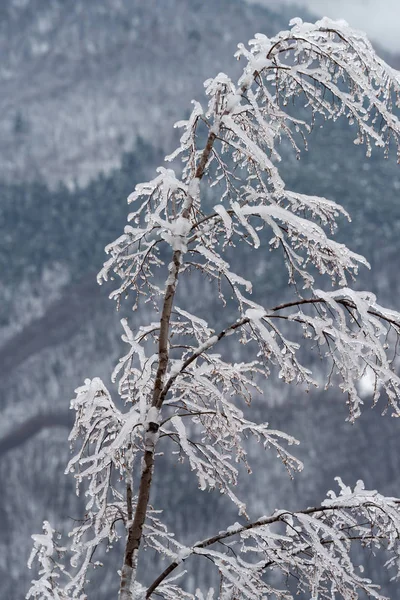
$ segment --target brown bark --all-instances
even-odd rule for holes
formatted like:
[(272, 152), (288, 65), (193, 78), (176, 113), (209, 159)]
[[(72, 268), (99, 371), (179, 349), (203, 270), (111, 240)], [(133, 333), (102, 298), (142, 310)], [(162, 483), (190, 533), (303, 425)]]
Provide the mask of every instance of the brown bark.
[[(120, 590), (120, 600), (132, 600), (132, 584), (135, 580), (137, 556), (141, 540), (148, 507), (154, 466), (154, 457), (155, 443), (151, 449), (146, 443), (137, 504), (133, 521), (129, 526), (124, 558), (124, 563), (122, 571)], [(165, 395), (162, 395), (165, 374), (167, 370), (169, 357), (169, 332), (171, 315), (181, 262), (181, 250), (174, 250), (172, 258), (172, 264), (169, 275), (171, 281), (167, 284), (160, 322), (159, 345), (158, 351), (159, 361), (153, 391), (152, 406), (160, 409)], [(215, 132), (210, 131), (207, 142), (196, 170), (195, 179), (201, 180), (203, 176), (216, 136)], [(189, 198), (182, 212), (182, 217), (189, 219), (193, 198)], [(149, 430), (154, 429), (154, 423), (148, 424)]]
[(129, 567), (133, 568), (133, 552), (139, 548), (144, 523), (146, 514), (150, 491), (150, 487), (154, 462), (154, 452), (150, 450), (146, 450), (144, 456), (143, 462), (144, 466), (140, 483), (138, 498), (137, 507), (132, 525), (129, 529), (125, 555), (125, 562)]
[(172, 261), (174, 272), (174, 281), (168, 285), (166, 289), (162, 314), (160, 322), (159, 345), (159, 362), (155, 380), (153, 395), (152, 406), (161, 408), (159, 401), (162, 391), (165, 373), (167, 369), (169, 356), (168, 348), (169, 334), (169, 327), (171, 314), (181, 262), (181, 252), (177, 249), (173, 254)]

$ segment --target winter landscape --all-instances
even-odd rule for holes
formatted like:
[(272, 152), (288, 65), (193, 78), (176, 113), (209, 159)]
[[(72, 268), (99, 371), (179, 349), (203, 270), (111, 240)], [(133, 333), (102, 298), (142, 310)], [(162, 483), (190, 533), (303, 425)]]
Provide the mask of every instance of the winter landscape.
[(0, 599), (148, 599), (397, 599), (400, 579), (400, 494), (398, 421), (400, 389), (398, 349), (400, 318), (398, 259), (400, 249), (399, 158), (400, 61), (393, 27), (400, 15), (391, 1), (388, 30), (377, 3), (303, 2), (212, 0), (4, 0), (0, 7), (1, 296), (0, 553)]

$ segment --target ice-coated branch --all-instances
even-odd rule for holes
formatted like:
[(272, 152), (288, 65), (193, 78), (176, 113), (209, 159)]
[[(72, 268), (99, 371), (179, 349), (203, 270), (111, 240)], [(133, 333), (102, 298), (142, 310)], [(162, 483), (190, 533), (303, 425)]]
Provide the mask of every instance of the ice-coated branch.
[[(223, 72), (205, 82), (208, 104), (205, 109), (196, 101), (189, 119), (176, 124), (183, 129), (179, 147), (166, 160), (182, 159), (183, 171), (160, 167), (151, 181), (138, 185), (127, 200), (133, 207), (122, 235), (105, 249), (110, 256), (99, 275), (99, 282), (116, 277), (121, 281), (110, 296), (118, 301), (132, 295), (133, 310), (142, 310), (143, 324), (134, 330), (126, 318), (121, 321), (128, 350), (112, 374), (125, 408), (117, 408), (101, 379), (86, 380), (71, 403), (77, 417), (69, 440), (78, 447), (67, 468), (77, 479), (77, 492), (84, 483), (88, 498), (85, 519), (72, 530), (72, 574), (54, 557), (64, 555), (48, 522), (43, 535), (34, 537), (34, 553), (41, 565), (40, 578), (32, 583), (29, 598), (83, 599), (85, 583), (98, 546), (118, 539), (115, 522), (124, 523), (126, 540), (120, 587), (120, 600), (132, 600), (159, 593), (167, 600), (205, 600), (200, 591), (189, 595), (170, 574), (193, 554), (207, 557), (221, 573), (220, 600), (292, 599), (291, 592), (267, 576), (273, 568), (284, 578), (297, 578), (298, 592), (314, 598), (355, 600), (362, 590), (377, 600), (382, 598), (374, 585), (354, 568), (349, 549), (355, 541), (370, 549), (386, 543), (391, 556), (386, 566), (399, 570), (399, 501), (365, 490), (359, 483), (353, 491), (342, 484), (339, 496), (332, 494), (321, 506), (295, 512), (282, 510), (256, 521), (235, 525), (188, 548), (173, 538), (149, 503), (158, 440), (179, 450), (180, 460), (187, 460), (202, 490), (218, 489), (235, 503), (240, 514), (246, 514), (246, 505), (234, 494), (239, 472), (236, 463), (243, 463), (250, 472), (244, 440), (250, 435), (265, 449), (272, 448), (291, 475), (303, 466), (287, 449), (298, 442), (294, 437), (247, 418), (241, 407), (262, 394), (262, 385), (275, 366), (283, 382), (316, 385), (304, 348), (307, 341), (331, 367), (327, 385), (337, 383), (348, 396), (350, 421), (359, 416), (362, 402), (356, 386), (366, 371), (375, 375), (374, 403), (383, 389), (394, 415), (400, 416), (400, 379), (395, 371), (396, 349), (389, 354), (392, 338), (400, 336), (400, 314), (381, 307), (371, 293), (351, 291), (346, 280), (356, 277), (359, 266), (369, 266), (365, 259), (333, 239), (340, 218), (350, 218), (343, 207), (327, 199), (288, 190), (279, 171), (279, 143), (286, 138), (298, 156), (317, 117), (335, 120), (343, 115), (357, 130), (356, 143), (365, 143), (368, 156), (373, 143), (387, 152), (392, 141), (400, 148), (400, 124), (395, 112), (400, 106), (400, 75), (377, 57), (364, 35), (351, 30), (345, 23), (323, 19), (312, 25), (295, 18), (289, 28), (272, 38), (259, 34), (246, 46), (240, 45), (236, 56), (245, 61), (243, 73), (236, 84)], [(254, 253), (280, 249), (296, 299), (273, 306), (250, 299), (254, 283), (240, 273), (234, 254), (244, 242)], [(210, 326), (191, 306), (177, 305), (177, 284), (194, 270), (216, 286), (216, 294), (231, 314), (225, 328), (220, 314), (211, 315), (219, 325)], [(173, 561), (146, 591), (138, 580), (139, 549), (147, 545)], [(232, 344), (239, 341), (244, 352), (233, 363), (232, 352), (226, 352), (228, 335)], [(304, 106), (297, 116), (291, 106), (295, 99)], [(215, 196), (206, 194), (207, 181)]]
[(34, 543), (28, 562), (29, 569), (35, 560), (40, 563), (39, 579), (32, 581), (31, 586), (26, 596), (27, 600), (31, 599), (38, 600), (70, 600), (71, 596), (65, 592), (59, 584), (60, 575), (64, 574), (64, 567), (61, 560), (67, 549), (62, 547), (58, 543), (59, 535), (54, 531), (49, 523), (46, 520), (43, 524), (43, 533), (31, 535)]
[[(400, 380), (395, 369), (395, 360), (397, 359), (396, 344), (390, 344), (391, 336), (397, 339), (400, 333), (400, 313), (383, 307), (378, 304), (374, 295), (369, 292), (357, 292), (346, 287), (343, 287), (331, 292), (316, 290), (311, 298), (294, 300), (271, 308), (265, 308), (241, 296), (242, 305), (251, 307), (243, 313), (249, 317), (252, 324), (253, 334), (268, 361), (277, 364), (280, 368), (280, 376), (289, 383), (295, 380), (315, 385), (309, 370), (302, 367), (296, 356), (300, 349), (299, 344), (288, 341), (279, 326), (279, 321), (300, 324), (304, 339), (318, 348), (322, 356), (331, 364), (332, 370), (327, 386), (338, 382), (340, 388), (348, 395), (349, 419), (353, 421), (360, 416), (360, 410), (363, 403), (358, 390), (358, 382), (367, 372), (373, 375), (375, 381), (373, 399), (375, 404), (384, 390), (393, 415), (399, 416)], [(295, 312), (290, 310), (296, 307), (300, 309)]]
[[(274, 514), (243, 525), (236, 523), (215, 535), (193, 544), (183, 559), (180, 555), (159, 575), (147, 589), (146, 598), (151, 597), (161, 583), (190, 556), (198, 555), (210, 557), (223, 574), (227, 581), (235, 590), (237, 599), (254, 599), (264, 594), (272, 594), (272, 597), (291, 599), (295, 597), (285, 589), (276, 588), (268, 584), (264, 573), (272, 569), (296, 580), (298, 591), (312, 597), (331, 598), (335, 592), (345, 599), (359, 598), (358, 593), (362, 591), (377, 599), (383, 599), (376, 586), (371, 584), (370, 580), (357, 573), (349, 555), (350, 546), (357, 541), (364, 548), (379, 548), (385, 545), (392, 556), (385, 566), (396, 569), (395, 578), (400, 576), (399, 560), (400, 554), (399, 534), (400, 528), (400, 500), (395, 498), (385, 498), (375, 491), (366, 490), (360, 480), (354, 490), (344, 485), (339, 477), (340, 494), (330, 492), (328, 498), (319, 506), (297, 511), (277, 510)], [(227, 553), (210, 549), (216, 544), (230, 539), (229, 549), (236, 551)], [(248, 552), (257, 558), (247, 562), (238, 555)]]
[(198, 358), (206, 351), (214, 347), (216, 343), (225, 337), (230, 335), (240, 328), (249, 323), (249, 318), (245, 317), (227, 327), (215, 335), (213, 335), (197, 348), (193, 352), (190, 356), (183, 361), (168, 379), (161, 393), (160, 400), (164, 401), (170, 389), (177, 377), (181, 374)]

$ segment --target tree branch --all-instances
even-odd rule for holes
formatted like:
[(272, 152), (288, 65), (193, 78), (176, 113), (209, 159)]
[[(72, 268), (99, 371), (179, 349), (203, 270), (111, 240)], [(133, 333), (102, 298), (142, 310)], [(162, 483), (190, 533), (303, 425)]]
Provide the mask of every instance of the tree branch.
[(174, 373), (168, 380), (163, 389), (160, 396), (161, 402), (163, 402), (169, 390), (178, 376), (184, 372), (187, 367), (207, 350), (214, 346), (220, 340), (230, 333), (250, 322), (250, 319), (246, 317), (236, 322), (223, 330), (218, 334), (213, 336), (206, 342), (194, 351), (192, 355), (185, 360), (178, 372)]
[[(347, 510), (355, 509), (355, 505), (351, 503), (347, 505), (310, 507), (296, 512), (290, 511), (279, 511), (268, 517), (262, 518), (246, 525), (230, 530), (226, 530), (196, 543), (192, 546), (191, 551), (185, 558), (185, 560), (190, 556), (194, 554), (196, 549), (202, 549), (210, 546), (220, 541), (250, 530), (280, 522), (285, 522), (284, 517), (288, 516), (295, 517), (298, 515), (314, 515), (320, 513), (326, 513), (330, 511)], [(182, 561), (175, 560), (158, 576), (148, 588), (146, 592), (146, 600), (156, 589), (166, 578), (171, 573), (180, 565)], [(370, 506), (384, 510), (373, 502), (366, 503), (361, 506)], [(365, 539), (365, 535), (360, 538), (356, 536), (349, 537), (345, 535), (345, 539), (355, 540), (360, 539)], [(265, 569), (275, 563), (271, 561), (265, 565)], [(400, 505), (400, 500), (392, 500), (396, 505)], [(325, 540), (325, 543), (332, 543), (332, 540)], [(377, 539), (376, 536), (371, 536), (372, 539)]]
[[(312, 298), (310, 299), (303, 299), (281, 304), (269, 309), (270, 311), (275, 312), (296, 306), (318, 304), (326, 304), (326, 300), (322, 298)], [(400, 327), (400, 321), (395, 320), (372, 309), (370, 309), (366, 312), (372, 316), (379, 318), (396, 327)], [(349, 308), (356, 310), (357, 308), (354, 303), (348, 300), (344, 299), (335, 299), (336, 303), (341, 305), (348, 309)], [(267, 315), (271, 317), (273, 315)]]

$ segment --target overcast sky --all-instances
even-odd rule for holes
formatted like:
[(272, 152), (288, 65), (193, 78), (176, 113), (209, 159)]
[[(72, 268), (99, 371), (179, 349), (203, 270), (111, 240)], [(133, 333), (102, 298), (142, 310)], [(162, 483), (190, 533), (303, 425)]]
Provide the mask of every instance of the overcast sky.
[(343, 18), (353, 27), (365, 31), (373, 42), (375, 40), (381, 45), (389, 50), (396, 52), (400, 52), (400, 0), (248, 0), (248, 1), (266, 5), (275, 5), (285, 2), (288, 4), (301, 4), (319, 16), (326, 16), (336, 19)]

